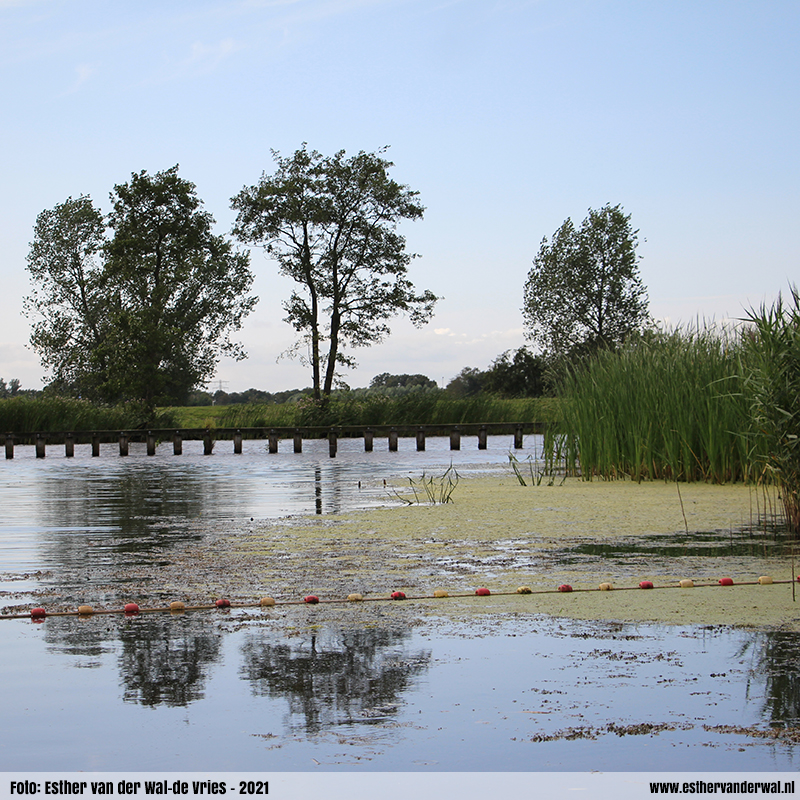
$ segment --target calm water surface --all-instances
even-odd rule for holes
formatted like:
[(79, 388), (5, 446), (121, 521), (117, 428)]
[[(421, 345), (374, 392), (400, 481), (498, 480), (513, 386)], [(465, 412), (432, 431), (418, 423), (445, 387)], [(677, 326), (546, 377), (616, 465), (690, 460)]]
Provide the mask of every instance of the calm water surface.
[[(719, 627), (672, 627), (563, 621), (524, 612), (477, 616), (463, 623), (415, 616), (410, 602), (400, 611), (382, 604), (364, 604), (331, 621), (323, 608), (283, 607), (264, 613), (154, 615), (0, 621), (1, 675), (0, 770), (531, 770), (789, 770), (798, 767), (794, 743), (769, 738), (769, 730), (800, 728), (800, 641), (789, 632), (758, 633)], [(328, 458), (326, 441), (304, 443), (304, 453), (266, 453), (264, 442), (246, 442), (243, 456), (234, 456), (229, 442), (219, 442), (212, 457), (201, 456), (201, 443), (185, 443), (185, 456), (174, 457), (166, 446), (153, 458), (134, 447), (129, 458), (114, 457), (111, 445), (98, 460), (78, 446), (74, 460), (53, 446), (44, 461), (35, 459), (31, 448), (17, 447), (14, 461), (0, 463), (0, 549), (5, 597), (36, 588), (39, 571), (147, 560), (150, 550), (198, 541), (215, 521), (262, 519), (289, 514), (330, 513), (389, 501), (383, 482), (444, 471), (451, 462), (465, 475), (507, 462), (510, 437), (490, 437), (488, 451), (478, 452), (474, 438), (462, 440), (462, 451), (450, 452), (448, 439), (429, 439), (426, 453), (415, 453), (413, 440), (400, 440), (400, 453), (386, 453), (384, 439), (367, 455), (360, 440), (341, 441), (337, 459)], [(535, 456), (539, 442), (532, 436), (520, 457)]]

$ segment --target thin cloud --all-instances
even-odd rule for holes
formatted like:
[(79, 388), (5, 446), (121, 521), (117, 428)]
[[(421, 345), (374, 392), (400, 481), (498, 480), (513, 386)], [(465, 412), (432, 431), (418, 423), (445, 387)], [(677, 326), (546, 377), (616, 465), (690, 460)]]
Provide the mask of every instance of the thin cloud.
[(242, 49), (241, 45), (237, 44), (233, 38), (227, 38), (215, 44), (209, 45), (202, 42), (193, 42), (190, 54), (181, 64), (182, 68), (187, 71), (206, 74), (213, 71), (224, 61), (234, 53)]
[(76, 79), (62, 94), (62, 96), (68, 95), (77, 92), (86, 81), (94, 74), (95, 70), (91, 65), (85, 64), (81, 64), (75, 67)]

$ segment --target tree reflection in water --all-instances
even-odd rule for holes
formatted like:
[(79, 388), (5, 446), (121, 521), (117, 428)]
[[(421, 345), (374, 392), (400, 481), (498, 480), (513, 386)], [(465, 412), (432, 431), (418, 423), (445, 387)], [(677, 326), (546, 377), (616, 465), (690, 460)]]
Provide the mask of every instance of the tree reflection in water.
[(183, 618), (179, 621), (173, 618), (149, 616), (135, 620), (135, 624), (122, 626), (120, 633), (122, 648), (119, 664), (124, 690), (123, 699), (128, 702), (137, 702), (147, 706), (184, 706), (193, 701), (202, 699), (209, 666), (219, 660), (223, 634), (198, 618)]
[[(800, 727), (800, 634), (790, 631), (771, 631), (754, 634), (742, 648), (742, 655), (748, 650), (752, 651), (754, 658), (752, 676), (760, 683), (764, 683), (764, 715), (774, 727)], [(751, 691), (753, 680), (748, 680), (748, 696)]]
[(410, 634), (404, 631), (384, 629), (327, 630), (321, 634), (311, 634), (310, 639), (301, 645), (277, 644), (265, 640), (269, 633), (255, 633), (250, 635), (242, 648), (243, 655), (242, 678), (250, 682), (253, 695), (288, 699), (290, 716), (299, 717), (298, 721), (289, 720), (288, 729), (301, 728), (313, 734), (335, 725), (351, 722), (365, 723), (382, 720), (396, 711), (403, 693), (412, 687), (413, 678), (428, 669), (431, 657), (429, 649), (410, 653), (403, 646)]

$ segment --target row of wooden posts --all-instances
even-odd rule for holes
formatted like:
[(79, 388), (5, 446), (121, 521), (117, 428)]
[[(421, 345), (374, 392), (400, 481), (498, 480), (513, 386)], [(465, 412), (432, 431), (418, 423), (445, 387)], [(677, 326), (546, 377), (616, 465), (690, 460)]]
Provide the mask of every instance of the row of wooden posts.
[[(5, 434), (5, 459), (13, 459), (15, 443), (34, 441), (36, 458), (45, 458), (47, 440), (63, 440), (66, 458), (74, 457), (76, 441), (91, 442), (92, 456), (99, 457), (101, 441), (118, 443), (120, 456), (128, 456), (131, 439), (145, 440), (147, 456), (155, 455), (158, 441), (171, 440), (174, 455), (182, 455), (183, 440), (203, 439), (203, 455), (211, 455), (216, 439), (233, 439), (233, 454), (241, 454), (243, 438), (259, 438), (268, 440), (268, 453), (277, 453), (279, 439), (292, 438), (294, 453), (301, 453), (304, 434), (318, 434), (312, 438), (328, 437), (330, 458), (336, 457), (339, 437), (343, 435), (363, 435), (365, 453), (373, 451), (375, 431), (369, 427), (357, 429), (351, 427), (330, 429), (313, 428), (299, 429), (275, 428), (213, 429), (191, 429), (181, 430), (163, 429), (138, 432), (121, 431), (117, 433), (105, 431), (86, 432)], [(541, 429), (537, 424), (522, 424), (489, 423), (480, 425), (458, 426), (406, 426), (399, 430), (395, 426), (386, 430), (389, 451), (397, 451), (400, 432), (408, 434), (413, 427), (417, 451), (424, 451), (427, 433), (449, 429), (450, 450), (460, 450), (462, 434), (477, 433), (478, 450), (485, 450), (490, 429), (499, 432), (513, 431), (513, 448), (522, 449), (525, 428)]]

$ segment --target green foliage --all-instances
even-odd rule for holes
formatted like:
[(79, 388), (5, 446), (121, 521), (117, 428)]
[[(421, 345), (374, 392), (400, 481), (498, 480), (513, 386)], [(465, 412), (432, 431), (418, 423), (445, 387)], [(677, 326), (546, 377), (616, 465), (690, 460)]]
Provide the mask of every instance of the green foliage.
[(406, 252), (406, 239), (395, 231), (401, 221), (421, 218), (424, 210), (415, 192), (387, 177), (392, 163), (377, 153), (360, 153), (347, 159), (343, 150), (328, 158), (303, 146), (287, 159), (272, 151), (277, 168), (273, 175), (263, 175), (258, 184), (243, 189), (231, 202), (238, 214), (233, 233), (243, 242), (261, 246), (278, 262), (281, 272), (294, 280), (298, 287), (284, 304), (288, 321), (301, 336), (288, 354), (301, 356), (312, 368), (314, 398), (331, 395), (337, 366), (353, 367), (356, 363), (344, 350), (379, 343), (390, 333), (387, 320), (399, 314), (407, 314), (414, 325), (422, 325), (431, 317), (436, 298), (429, 290), (418, 294), (407, 277), (407, 267), (414, 256)]
[(8, 383), (2, 378), (0, 378), (0, 399), (17, 396), (20, 391), (20, 381), (16, 378), (11, 379)]
[(485, 373), (477, 368), (465, 367), (448, 383), (445, 389), (446, 393), (456, 398), (468, 398), (478, 396), (483, 390)]
[(557, 401), (550, 399), (525, 399), (505, 400), (486, 395), (463, 399), (448, 397), (444, 392), (415, 394), (393, 397), (374, 395), (358, 398), (333, 396), (328, 402), (319, 402), (308, 396), (297, 402), (284, 404), (227, 406), (220, 410), (217, 419), (219, 427), (287, 427), (409, 425), (445, 425), (474, 423), (534, 421), (546, 422), (556, 418)]
[(35, 399), (20, 397), (0, 400), (0, 431), (22, 433), (136, 429), (145, 425), (152, 427), (172, 427), (175, 423), (175, 417), (167, 410), (162, 410), (155, 414), (150, 413), (142, 404), (131, 403), (114, 406), (102, 406), (83, 400), (55, 396)]
[(418, 374), (409, 375), (409, 374), (392, 375), (388, 373), (381, 373), (373, 378), (370, 384), (370, 389), (391, 389), (400, 388), (407, 389), (419, 387), (421, 389), (436, 389), (437, 385), (435, 381), (424, 375)]
[(632, 334), (642, 329), (648, 319), (646, 291), (640, 279), (636, 252), (637, 234), (621, 207), (607, 205), (598, 210), (592, 210), (577, 230), (568, 218), (549, 240), (544, 238), (524, 287), (523, 314), (528, 338), (550, 356), (574, 356), (618, 346)]
[(778, 486), (787, 522), (794, 531), (800, 532), (800, 294), (794, 285), (791, 289), (791, 302), (785, 305), (781, 296), (769, 309), (764, 305), (747, 313), (747, 320), (751, 326), (746, 341), (751, 357), (747, 385), (751, 406), (754, 450), (761, 479)]
[(527, 348), (522, 347), (514, 351), (506, 351), (496, 358), (483, 376), (482, 386), (483, 390), (502, 397), (539, 397), (546, 393), (546, 382), (545, 378), (547, 363), (544, 357), (532, 354)]
[(32, 343), (51, 373), (51, 383), (62, 391), (102, 401), (141, 400), (151, 409), (157, 403), (187, 400), (190, 390), (210, 378), (221, 354), (243, 359), (241, 347), (230, 339), (258, 299), (247, 295), (253, 280), (246, 253), (235, 252), (228, 241), (211, 233), (213, 217), (202, 209), (193, 184), (178, 177), (178, 166), (151, 176), (145, 171), (133, 174), (129, 183), (115, 186), (111, 196), (113, 208), (106, 221), (114, 236), (106, 239), (105, 222), (88, 197), (72, 199), (38, 215), (28, 261), (33, 286), (24, 307), (33, 324)]
[(607, 478), (659, 479), (724, 482), (750, 479), (753, 475), (751, 446), (747, 434), (750, 428), (749, 402), (745, 392), (746, 352), (736, 335), (723, 335), (707, 330), (684, 330), (630, 341), (617, 352), (603, 351), (577, 365), (565, 377), (561, 392), (562, 420), (545, 442), (551, 468), (562, 459), (568, 471)]

